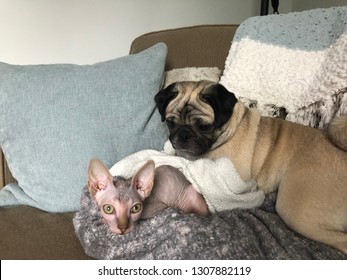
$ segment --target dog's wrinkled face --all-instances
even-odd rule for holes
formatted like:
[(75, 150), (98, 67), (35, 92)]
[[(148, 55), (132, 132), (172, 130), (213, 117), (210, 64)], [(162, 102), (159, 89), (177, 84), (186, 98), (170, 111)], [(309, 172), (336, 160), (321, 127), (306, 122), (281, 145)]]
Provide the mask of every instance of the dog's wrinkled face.
[(232, 114), (233, 108), (237, 101), (236, 97), (221, 85), (207, 81), (202, 81), (198, 82), (185, 82), (173, 83), (158, 93), (154, 98), (163, 121), (165, 120), (170, 134), (169, 138), (178, 155), (197, 157), (207, 152), (212, 146), (225, 129), (224, 125), (228, 122)]

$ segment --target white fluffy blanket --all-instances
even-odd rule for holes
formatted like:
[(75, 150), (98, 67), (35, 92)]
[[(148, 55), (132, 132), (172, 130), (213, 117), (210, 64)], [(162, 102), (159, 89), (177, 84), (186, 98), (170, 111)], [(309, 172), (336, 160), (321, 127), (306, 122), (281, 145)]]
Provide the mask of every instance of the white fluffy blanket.
[(347, 113), (347, 6), (324, 9), (316, 9), (302, 12), (251, 18), (242, 23), (237, 30), (233, 40), (221, 79), (221, 83), (247, 105), (257, 107), (266, 116), (278, 116), (279, 107), (284, 107), (288, 114), (286, 119), (295, 122), (316, 127), (324, 127), (333, 117)]
[(191, 81), (196, 81), (207, 80), (218, 83), (220, 79), (221, 75), (221, 70), (216, 67), (185, 67), (187, 68), (182, 68), (170, 70), (171, 71), (166, 71), (165, 76), (165, 80), (163, 88), (165, 88), (169, 85), (174, 82)]
[(167, 141), (163, 152), (152, 150), (146, 150), (140, 151), (125, 158), (114, 165), (110, 170), (112, 176), (123, 176), (128, 178), (134, 175), (147, 161), (151, 159), (155, 161), (156, 166), (169, 165), (179, 169), (187, 178), (192, 184), (197, 191), (203, 195), (211, 213), (214, 213), (237, 208), (253, 208), (261, 205), (265, 197), (264, 193), (257, 189), (254, 181), (245, 182), (241, 179), (230, 160), (226, 158), (221, 158), (216, 160), (202, 159), (194, 161), (190, 161), (184, 158), (172, 155), (172, 146)]

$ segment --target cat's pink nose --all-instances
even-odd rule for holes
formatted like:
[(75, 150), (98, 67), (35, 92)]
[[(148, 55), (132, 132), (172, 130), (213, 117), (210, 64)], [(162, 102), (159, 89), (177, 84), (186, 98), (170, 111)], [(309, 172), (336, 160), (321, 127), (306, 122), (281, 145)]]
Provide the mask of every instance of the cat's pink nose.
[(124, 234), (128, 228), (129, 226), (129, 224), (127, 223), (122, 223), (118, 225), (118, 227), (121, 232), (121, 234)]
[(122, 235), (125, 234), (125, 233), (127, 229), (127, 228), (123, 229), (120, 229)]

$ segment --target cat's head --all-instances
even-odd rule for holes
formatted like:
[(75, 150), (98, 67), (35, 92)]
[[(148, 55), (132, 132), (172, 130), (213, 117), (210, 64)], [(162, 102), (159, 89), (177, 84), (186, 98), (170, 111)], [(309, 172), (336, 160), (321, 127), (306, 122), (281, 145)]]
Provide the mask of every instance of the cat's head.
[(109, 171), (101, 161), (96, 159), (90, 160), (88, 175), (88, 187), (92, 197), (96, 200), (104, 221), (107, 224), (112, 232), (118, 234), (124, 234), (133, 230), (135, 223), (141, 216), (143, 209), (143, 202), (149, 195), (152, 190), (154, 182), (155, 165), (153, 161), (148, 161), (133, 177), (126, 179), (118, 176), (112, 177)]

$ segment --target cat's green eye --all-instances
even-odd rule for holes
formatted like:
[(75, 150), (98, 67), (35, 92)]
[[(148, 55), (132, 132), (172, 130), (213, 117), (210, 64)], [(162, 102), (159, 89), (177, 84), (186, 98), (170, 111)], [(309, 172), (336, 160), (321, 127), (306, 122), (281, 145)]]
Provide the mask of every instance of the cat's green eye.
[(138, 203), (136, 204), (131, 208), (130, 212), (133, 213), (137, 213), (141, 211), (142, 209), (142, 204)]
[(103, 209), (106, 214), (113, 214), (115, 211), (114, 207), (111, 205), (107, 204), (103, 206)]

